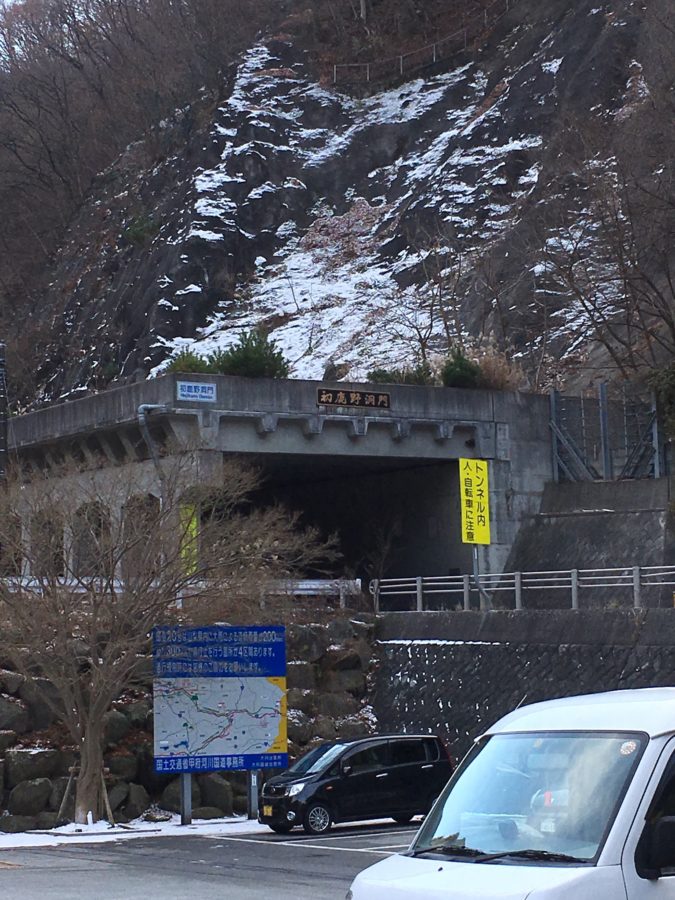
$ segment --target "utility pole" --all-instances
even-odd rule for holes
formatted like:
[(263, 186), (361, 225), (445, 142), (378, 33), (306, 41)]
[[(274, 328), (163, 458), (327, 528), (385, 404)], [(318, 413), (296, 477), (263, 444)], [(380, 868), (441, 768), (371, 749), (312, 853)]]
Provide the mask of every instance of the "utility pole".
[(4, 343), (0, 343), (0, 485), (5, 485), (7, 480), (8, 470), (8, 405), (6, 375), (6, 347)]

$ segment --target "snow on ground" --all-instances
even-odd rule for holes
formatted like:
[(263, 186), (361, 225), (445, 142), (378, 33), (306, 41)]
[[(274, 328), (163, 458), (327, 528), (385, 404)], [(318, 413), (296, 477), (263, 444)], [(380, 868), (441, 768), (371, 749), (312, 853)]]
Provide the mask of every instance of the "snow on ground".
[(269, 827), (243, 817), (195, 821), (192, 825), (180, 825), (180, 816), (174, 814), (170, 821), (157, 823), (148, 822), (138, 819), (126, 825), (111, 826), (103, 821), (88, 825), (78, 825), (70, 824), (48, 831), (23, 832), (18, 834), (0, 834), (0, 851), (24, 848), (41, 847), (49, 847), (70, 843), (100, 843), (137, 838), (181, 836), (228, 836), (246, 834), (271, 833)]

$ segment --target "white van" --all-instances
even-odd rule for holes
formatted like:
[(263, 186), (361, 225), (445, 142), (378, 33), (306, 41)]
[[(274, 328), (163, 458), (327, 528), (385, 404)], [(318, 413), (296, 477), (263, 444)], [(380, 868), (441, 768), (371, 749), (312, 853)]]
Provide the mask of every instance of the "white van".
[(408, 851), (386, 859), (359, 873), (346, 897), (352, 900), (545, 900), (675, 900), (675, 688), (652, 688), (573, 697), (525, 706), (504, 717), (476, 741), (427, 816)]

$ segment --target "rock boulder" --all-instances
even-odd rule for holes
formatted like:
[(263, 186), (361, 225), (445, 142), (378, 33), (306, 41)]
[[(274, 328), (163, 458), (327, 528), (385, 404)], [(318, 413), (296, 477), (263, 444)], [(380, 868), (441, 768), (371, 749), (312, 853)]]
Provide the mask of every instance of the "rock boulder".
[(0, 694), (0, 731), (11, 731), (22, 734), (30, 730), (32, 724), (27, 704), (19, 699), (7, 694)]
[(0, 832), (15, 834), (35, 829), (37, 826), (37, 821), (36, 817), (19, 815), (7, 815), (5, 816), (0, 816)]
[(61, 764), (61, 759), (59, 751), (52, 749), (37, 750), (25, 749), (10, 749), (5, 752), (6, 774), (6, 780), (8, 788), (13, 788), (21, 782), (44, 778), (49, 778), (57, 773)]
[[(160, 803), (161, 808), (174, 812), (180, 812), (181, 808), (181, 781), (179, 777), (170, 782), (162, 793)], [(196, 808), (202, 805), (201, 791), (197, 781), (193, 776), (191, 783), (192, 809)]]
[(20, 816), (34, 816), (46, 809), (52, 788), (51, 781), (45, 777), (21, 782), (12, 789), (9, 796), (8, 807), (10, 814)]
[(231, 816), (233, 813), (233, 790), (231, 784), (222, 776), (217, 773), (210, 773), (203, 776), (199, 776), (198, 781), (201, 793), (201, 800), (205, 807), (216, 807), (221, 811), (221, 815)]
[(197, 819), (208, 820), (212, 819), (223, 818), (224, 814), (222, 810), (216, 807), (208, 806), (202, 806), (192, 810), (192, 815), (193, 819)]
[(130, 821), (131, 820), (140, 817), (148, 808), (150, 804), (150, 799), (148, 793), (142, 785), (134, 784), (130, 784), (127, 797), (126, 802), (123, 808), (124, 812)]

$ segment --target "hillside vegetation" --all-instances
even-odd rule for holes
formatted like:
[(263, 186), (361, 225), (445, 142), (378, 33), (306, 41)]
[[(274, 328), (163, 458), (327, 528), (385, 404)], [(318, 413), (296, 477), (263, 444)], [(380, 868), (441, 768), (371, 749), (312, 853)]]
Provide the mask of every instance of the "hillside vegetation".
[[(518, 0), (503, 17), (478, 19), (490, 3), (431, 0), (317, 0), (310, 4), (236, 0), (23, 0), (0, 11), (0, 319), (8, 347), (12, 398), (20, 405), (61, 398), (161, 371), (179, 351), (221, 354), (254, 328), (270, 333), (289, 361), (291, 376), (320, 378), (326, 370), (355, 381), (374, 369), (406, 370), (438, 361), (454, 350), (517, 365), (519, 384), (537, 390), (556, 384), (580, 388), (601, 377), (638, 377), (669, 365), (675, 349), (674, 227), (675, 42), (668, 1), (608, 3)], [(468, 49), (395, 81), (332, 86), (333, 65), (371, 62), (411, 52), (472, 23)]]

